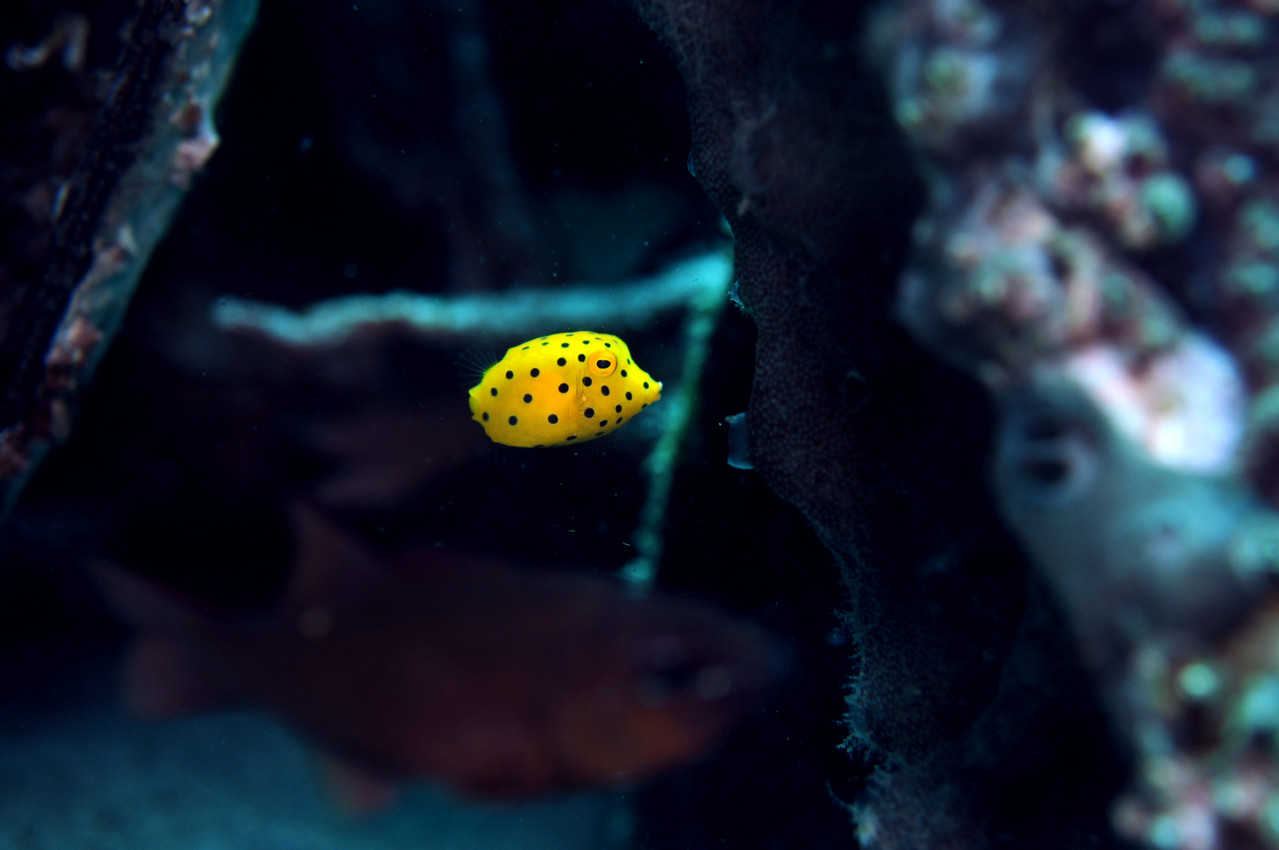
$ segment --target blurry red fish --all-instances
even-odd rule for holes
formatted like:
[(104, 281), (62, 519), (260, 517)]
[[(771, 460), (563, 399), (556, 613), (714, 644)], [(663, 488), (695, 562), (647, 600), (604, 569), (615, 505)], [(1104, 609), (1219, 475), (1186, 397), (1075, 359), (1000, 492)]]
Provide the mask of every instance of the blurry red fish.
[(309, 737), (327, 753), (334, 788), (354, 809), (372, 808), (391, 799), (397, 781), (414, 777), (435, 779), (467, 793), (489, 796), (521, 795), (633, 781), (688, 762), (707, 752), (749, 710), (778, 671), (777, 652), (760, 630), (701, 604), (661, 596), (637, 597), (607, 580), (517, 569), (488, 559), (447, 555), (436, 549), (416, 550), (385, 565), (310, 511), (297, 511), (299, 551), (296, 575), (278, 610), (265, 620), (225, 621), (143, 578), (109, 567), (98, 570), (102, 589), (120, 614), (141, 632), (127, 668), (126, 700), (140, 714), (163, 716), (241, 703), (268, 709)]

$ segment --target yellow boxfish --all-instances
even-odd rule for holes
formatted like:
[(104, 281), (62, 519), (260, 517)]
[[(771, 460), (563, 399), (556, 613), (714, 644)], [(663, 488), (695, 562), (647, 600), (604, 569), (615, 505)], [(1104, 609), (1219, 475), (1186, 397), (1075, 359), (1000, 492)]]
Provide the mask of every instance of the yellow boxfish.
[(662, 385), (634, 363), (626, 343), (616, 336), (590, 331), (576, 331), (543, 336), (509, 348), (504, 357), (485, 371), (479, 383), (469, 390), (470, 410), (492, 441), (507, 445), (525, 447), (564, 445), (609, 433), (634, 417), (637, 413), (659, 399)]

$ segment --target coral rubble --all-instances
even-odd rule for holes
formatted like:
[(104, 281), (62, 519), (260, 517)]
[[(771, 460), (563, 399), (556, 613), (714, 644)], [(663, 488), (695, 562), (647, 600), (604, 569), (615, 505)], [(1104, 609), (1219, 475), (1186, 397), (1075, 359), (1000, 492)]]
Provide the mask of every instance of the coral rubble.
[[(1093, 2), (1070, 11), (975, 2), (886, 5), (871, 37), (885, 67), (897, 118), (927, 164), (930, 204), (915, 231), (916, 256), (901, 288), (899, 315), (922, 342), (983, 380), (1001, 407), (994, 482), (1005, 518), (1055, 592), (1108, 704), (1117, 732), (1135, 752), (1134, 783), (1113, 809), (1117, 831), (1151, 846), (1191, 848), (1279, 844), (1265, 808), (1279, 802), (1279, 759), (1257, 737), (1255, 722), (1276, 660), (1238, 650), (1268, 631), (1270, 579), (1279, 563), (1269, 396), (1273, 395), (1273, 340), (1266, 338), (1279, 314), (1275, 269), (1276, 150), (1274, 133), (1279, 21), (1265, 4), (1146, 2), (1120, 7)], [(1080, 62), (1103, 38), (1130, 52), (1126, 62)]]

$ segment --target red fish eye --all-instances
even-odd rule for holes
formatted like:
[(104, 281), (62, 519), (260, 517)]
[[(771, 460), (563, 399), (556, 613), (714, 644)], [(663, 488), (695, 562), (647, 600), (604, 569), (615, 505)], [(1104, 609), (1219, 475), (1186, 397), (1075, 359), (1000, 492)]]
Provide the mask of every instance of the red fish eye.
[(612, 375), (616, 368), (617, 364), (616, 356), (606, 350), (597, 350), (588, 355), (587, 362), (588, 368), (591, 374), (601, 377), (606, 377)]

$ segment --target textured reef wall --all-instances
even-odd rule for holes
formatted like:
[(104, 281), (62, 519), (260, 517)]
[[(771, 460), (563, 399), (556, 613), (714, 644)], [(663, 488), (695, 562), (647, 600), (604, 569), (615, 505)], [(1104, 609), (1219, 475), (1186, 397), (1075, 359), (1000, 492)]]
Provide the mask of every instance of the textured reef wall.
[[(863, 658), (882, 653), (882, 663), (866, 661), (863, 682), (897, 704), (859, 719), (856, 734), (886, 751), (928, 750), (962, 712), (948, 709), (944, 720), (907, 690), (869, 684), (888, 669), (914, 668), (921, 688), (947, 691), (950, 706), (967, 705), (983, 685), (950, 682), (941, 666), (920, 661), (974, 652), (972, 646), (931, 644), (937, 635), (990, 630), (994, 642), (1000, 626), (966, 621), (961, 629), (920, 627), (936, 618), (964, 615), (924, 611), (930, 591), (943, 593), (954, 570), (934, 568), (926, 579), (922, 574), (950, 525), (972, 550), (999, 541), (970, 539), (967, 529), (993, 525), (956, 512), (953, 521), (941, 520), (940, 510), (989, 511), (980, 497), (928, 505), (913, 498), (913, 476), (939, 474), (934, 490), (955, 485), (978, 469), (961, 469), (974, 452), (957, 453), (951, 470), (912, 462), (949, 408), (947, 429), (972, 438), (974, 389), (911, 350), (908, 340), (883, 322), (894, 262), (904, 246), (884, 238), (910, 215), (915, 188), (901, 148), (874, 125), (884, 108), (859, 68), (854, 45), (855, 17), (810, 5), (811, 19), (762, 4), (652, 4), (643, 11), (673, 43), (689, 83), (694, 172), (733, 226), (741, 299), (759, 327), (756, 372), (748, 418), (751, 460), (775, 490), (802, 509), (849, 572), (867, 573), (867, 583), (850, 582), (853, 607), (879, 619), (878, 630), (856, 635)], [(922, 399), (881, 377), (880, 366), (898, 352), (950, 397)], [(891, 458), (888, 441), (910, 442), (908, 434), (919, 438), (914, 449)], [(877, 566), (861, 569), (871, 551)]]
[(820, 4), (675, 4), (642, 4), (642, 12), (673, 46), (688, 85), (695, 174), (733, 227), (741, 299), (759, 327), (755, 376), (748, 416), (752, 462), (773, 488), (803, 511), (837, 559), (849, 594), (845, 625), (854, 649), (855, 668), (848, 717), (850, 749), (870, 761), (892, 764), (873, 798), (895, 800), (858, 819), (866, 832), (876, 821), (892, 846), (920, 846), (978, 832), (984, 819), (969, 787), (988, 794), (997, 776), (940, 791), (960, 779), (957, 761), (972, 754), (962, 743), (996, 694), (1026, 599), (1024, 569), (983, 488), (982, 457), (990, 417), (977, 386), (921, 351), (889, 318), (902, 254), (920, 193), (903, 145), (891, 130), (878, 85), (861, 64), (857, 15)]
[[(845, 620), (854, 648), (849, 743), (883, 764), (854, 811), (862, 843), (875, 846), (978, 846), (1123, 837), (1164, 847), (1276, 846), (1273, 669), (1273, 615), (1265, 597), (1275, 568), (1274, 413), (1279, 80), (1275, 60), (1279, 8), (1272, 3), (1015, 4), (925, 0), (886, 4), (864, 22), (816, 3), (650, 1), (640, 11), (673, 49), (688, 86), (697, 177), (733, 227), (742, 295), (760, 330), (749, 426), (754, 463), (773, 488), (805, 513), (839, 561), (851, 599)], [(911, 213), (911, 170), (923, 175), (927, 197), (900, 282), (882, 234)], [(1122, 793), (1123, 767), (1106, 758), (1092, 694), (1101, 702), (1133, 777)], [(913, 151), (913, 170), (880, 117), (889, 110)], [(928, 350), (969, 377), (948, 372), (896, 333), (897, 320)], [(1003, 530), (1014, 533), (1034, 570), (1027, 580)], [(992, 476), (980, 467), (982, 433), (994, 434)], [(889, 103), (874, 98), (864, 58), (881, 78)], [(993, 420), (982, 413), (978, 383), (997, 406)]]
[[(0, 401), (0, 497), (8, 507), (51, 444), (66, 440), (78, 391), (88, 380), (119, 325), (141, 275), (193, 180), (219, 145), (211, 116), (257, 9), (256, 0), (157, 1), (138, 3), (125, 22), (109, 19), (121, 11), (111, 3), (96, 9), (102, 29), (122, 28), (122, 45), (116, 61), (89, 63), (90, 14), (68, 10), (57, 18), (47, 36), (37, 44), (6, 44), (7, 95), (11, 98), (4, 132), (12, 146), (5, 158), (0, 213), (7, 225), (0, 274), (0, 372), (5, 378)], [(16, 30), (26, 11), (16, 4), (6, 12), (6, 22)]]

